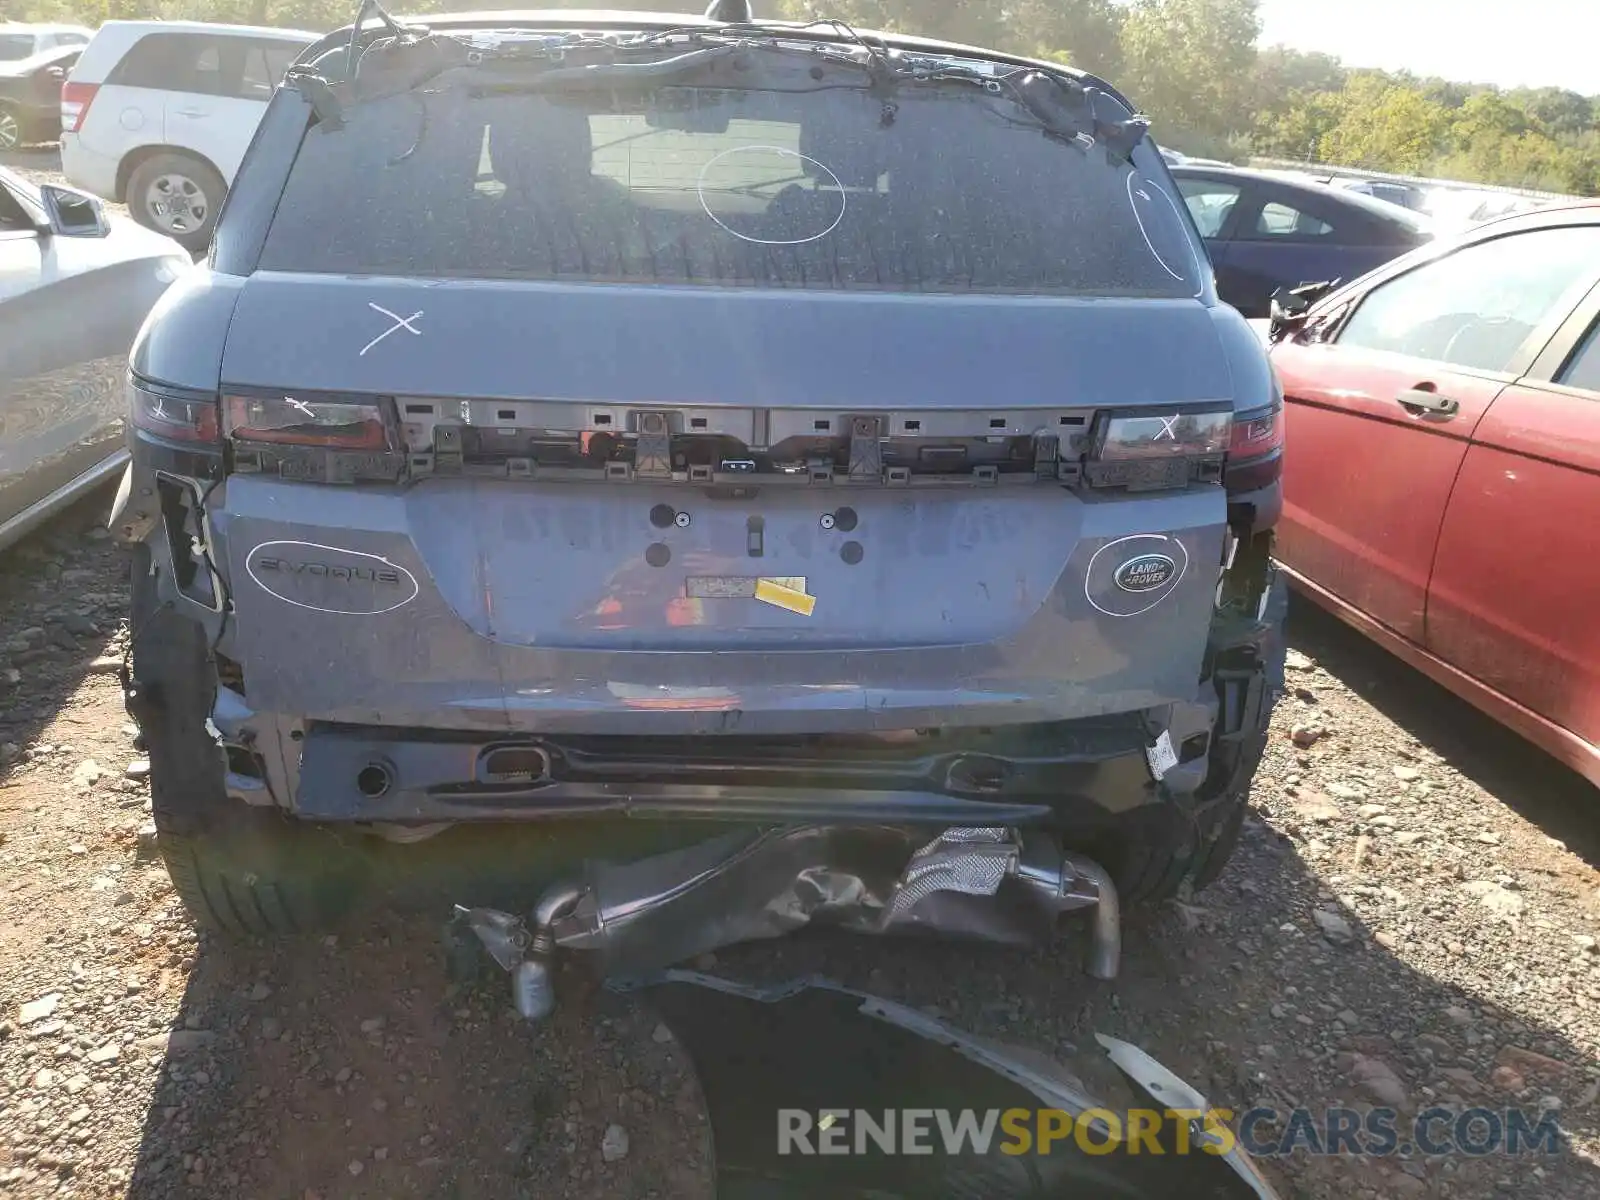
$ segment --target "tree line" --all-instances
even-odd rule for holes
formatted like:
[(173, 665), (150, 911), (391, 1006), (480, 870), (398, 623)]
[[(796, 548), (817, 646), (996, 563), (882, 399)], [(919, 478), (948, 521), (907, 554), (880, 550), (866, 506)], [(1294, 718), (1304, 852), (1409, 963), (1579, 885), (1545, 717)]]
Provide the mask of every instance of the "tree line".
[[(1238, 161), (1267, 156), (1587, 195), (1600, 193), (1600, 99), (1553, 87), (1512, 89), (1349, 67), (1329, 55), (1260, 47), (1257, 0), (853, 0), (755, 0), (756, 14), (801, 19), (836, 17), (864, 27), (915, 33), (1048, 58), (1088, 70), (1114, 83), (1151, 117), (1158, 140), (1190, 154)], [(21, 7), (31, 19), (71, 19), (92, 25), (109, 18), (165, 17), (326, 29), (349, 23), (356, 0), (21, 0)], [(534, 7), (539, 0), (462, 0), (458, 3), (393, 1), (395, 11)], [(695, 12), (698, 0), (618, 0), (619, 8)]]

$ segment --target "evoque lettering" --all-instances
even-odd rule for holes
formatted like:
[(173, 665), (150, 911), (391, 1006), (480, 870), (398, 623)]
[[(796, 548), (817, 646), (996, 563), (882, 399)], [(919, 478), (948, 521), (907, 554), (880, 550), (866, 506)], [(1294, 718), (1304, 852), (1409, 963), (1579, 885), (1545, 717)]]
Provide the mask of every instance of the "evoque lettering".
[(280, 540), (258, 544), (245, 557), (245, 568), (254, 582), (264, 591), (282, 602), (312, 611), (346, 615), (380, 615), (406, 605), (418, 595), (420, 588), (412, 571), (379, 555), (298, 540)]
[(257, 570), (286, 572), (291, 574), (321, 577), (338, 580), (363, 581), (397, 586), (403, 583), (400, 571), (391, 567), (364, 568), (314, 561), (295, 561), (279, 557), (262, 556), (255, 559), (253, 565)]

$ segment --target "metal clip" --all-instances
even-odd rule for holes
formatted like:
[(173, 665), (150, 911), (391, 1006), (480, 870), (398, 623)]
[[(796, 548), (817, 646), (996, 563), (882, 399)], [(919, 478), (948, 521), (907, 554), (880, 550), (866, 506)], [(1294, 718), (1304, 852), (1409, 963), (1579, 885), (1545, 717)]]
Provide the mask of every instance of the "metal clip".
[(670, 424), (668, 415), (663, 412), (642, 412), (637, 415), (637, 435), (635, 453), (634, 473), (638, 478), (670, 479), (672, 473)]
[(883, 468), (880, 434), (881, 426), (880, 420), (875, 417), (851, 417), (850, 424), (849, 476), (853, 479), (881, 479)]

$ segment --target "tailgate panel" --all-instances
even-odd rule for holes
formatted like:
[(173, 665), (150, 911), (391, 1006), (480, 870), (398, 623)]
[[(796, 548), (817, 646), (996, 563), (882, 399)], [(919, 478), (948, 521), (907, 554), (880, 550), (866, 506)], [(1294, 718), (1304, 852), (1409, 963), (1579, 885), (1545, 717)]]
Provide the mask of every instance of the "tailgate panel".
[[(251, 706), (361, 723), (636, 732), (728, 728), (772, 732), (1065, 719), (1144, 707), (1194, 696), (1222, 551), (1224, 497), (1219, 488), (1097, 504), (1050, 485), (1005, 496), (961, 494), (908, 497), (832, 489), (762, 501), (767, 527), (763, 558), (747, 555), (749, 502), (706, 501), (691, 489), (522, 484), (434, 479), (407, 490), (331, 492), (323, 487), (236, 477), (217, 525), (225, 545)], [(690, 578), (804, 580), (815, 607), (809, 616), (750, 597), (692, 597)], [(1116, 582), (1119, 565), (1153, 552), (1176, 563), (1169, 584), (1130, 592)], [(842, 495), (859, 514), (854, 531), (824, 531), (818, 517)], [(658, 502), (692, 511), (689, 526), (660, 529), (648, 517)], [(860, 563), (846, 564), (838, 549), (852, 539), (864, 548)], [(672, 549), (663, 566), (650, 565), (650, 546)]]

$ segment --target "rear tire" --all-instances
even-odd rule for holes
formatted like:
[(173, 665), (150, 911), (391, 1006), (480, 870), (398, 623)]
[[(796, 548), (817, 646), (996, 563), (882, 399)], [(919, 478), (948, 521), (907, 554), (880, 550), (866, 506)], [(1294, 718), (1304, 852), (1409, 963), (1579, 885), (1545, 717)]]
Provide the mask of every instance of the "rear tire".
[(1248, 803), (1250, 783), (1266, 740), (1263, 735), (1253, 750), (1252, 763), (1231, 788), (1219, 794), (1202, 791), (1197, 799), (1152, 806), (1131, 818), (1134, 823), (1117, 837), (1103, 861), (1118, 888), (1119, 896), (1125, 904), (1153, 905), (1178, 896), (1186, 883), (1196, 893), (1216, 880), (1237, 847)]
[(202, 629), (159, 602), (149, 547), (141, 545), (134, 549), (131, 614), (133, 679), (140, 699), (135, 703), (149, 758), (152, 808), (159, 850), (177, 894), (200, 926), (231, 938), (299, 933), (325, 928), (346, 911), (357, 882), (356, 857), (332, 834), (296, 823), (280, 810), (246, 805), (230, 798), (224, 788), (224, 758), (205, 728), (214, 700), (216, 674)]
[(134, 219), (149, 228), (173, 238), (194, 254), (205, 250), (209, 243), (227, 188), (221, 176), (207, 163), (190, 155), (178, 153), (156, 154), (137, 165), (129, 177), (125, 200)]
[[(1262, 705), (1255, 727), (1242, 730), (1237, 743), (1214, 747), (1208, 776), (1195, 795), (1135, 810), (1103, 860), (1126, 904), (1155, 904), (1178, 896), (1186, 883), (1193, 893), (1216, 881), (1237, 847), (1243, 828), (1251, 785), (1265, 751), (1273, 699), (1270, 695)], [(1268, 687), (1274, 687), (1269, 670)]]

